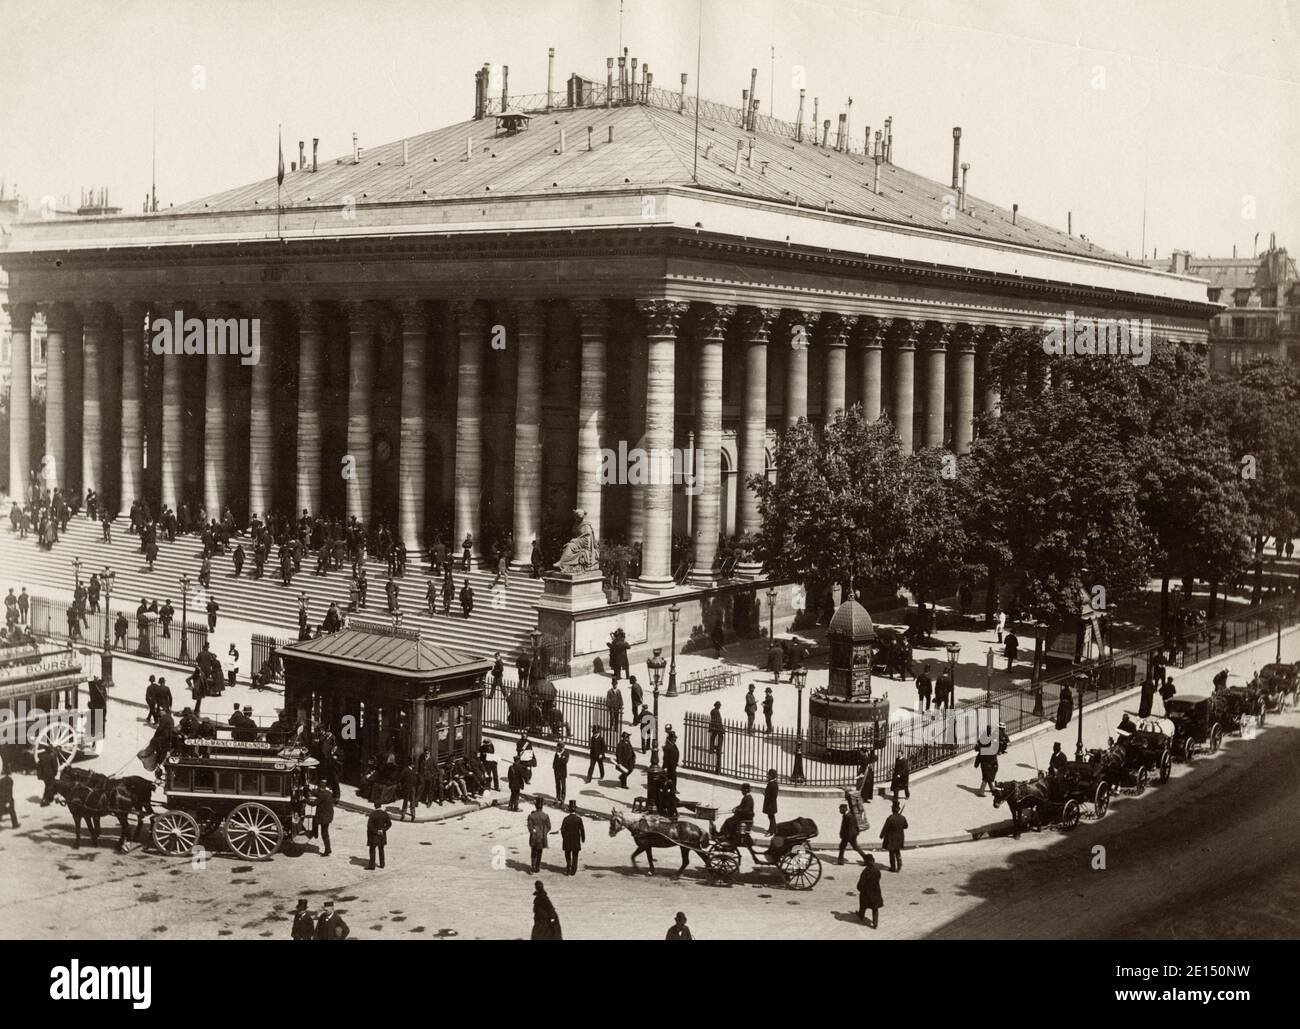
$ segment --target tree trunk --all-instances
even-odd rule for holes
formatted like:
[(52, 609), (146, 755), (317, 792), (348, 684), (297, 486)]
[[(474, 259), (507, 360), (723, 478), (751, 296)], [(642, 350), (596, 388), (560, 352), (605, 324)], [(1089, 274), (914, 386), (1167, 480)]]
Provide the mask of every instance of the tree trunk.
[(1255, 535), (1254, 540), (1255, 548), (1254, 577), (1251, 604), (1258, 605), (1262, 597), (1262, 587), (1264, 540), (1263, 535)]
[(1161, 582), (1160, 635), (1162, 639), (1167, 635), (1168, 628), (1169, 606), (1169, 590), (1170, 580), (1168, 575), (1163, 575)]
[(1034, 659), (1032, 677), (1035, 684), (1041, 680), (1041, 675), (1045, 642), (1045, 635), (1036, 630), (1035, 635), (1035, 642)]
[(993, 625), (997, 600), (997, 580), (996, 567), (990, 565), (988, 572), (985, 602), (984, 620), (986, 628)]

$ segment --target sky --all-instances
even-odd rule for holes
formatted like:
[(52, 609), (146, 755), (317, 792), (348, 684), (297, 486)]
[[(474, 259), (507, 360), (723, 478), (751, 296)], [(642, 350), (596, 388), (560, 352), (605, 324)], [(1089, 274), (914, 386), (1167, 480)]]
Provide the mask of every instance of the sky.
[(38, 207), (42, 196), (79, 198), (82, 188), (108, 187), (111, 202), (138, 213), (149, 190), (156, 116), (156, 177), (161, 208), (275, 174), (277, 125), (282, 124), (286, 169), (301, 140), (319, 136), (322, 161), (350, 152), (353, 131), (365, 148), (471, 117), (475, 70), (486, 62), (509, 65), (511, 93), (544, 92), (548, 45), (557, 48), (556, 89), (574, 70), (599, 80), (621, 41), (654, 71), (656, 85), (676, 90), (684, 70), (694, 94), (699, 41), (701, 97), (738, 106), (752, 67), (758, 67), (760, 112), (793, 121), (801, 82), (833, 123), (851, 95), (853, 137), (893, 116), (895, 163), (943, 182), (950, 178), (952, 127), (960, 125), (971, 194), (1063, 228), (1071, 212), (1074, 230), (1106, 248), (1138, 257), (1144, 236), (1147, 253), (1249, 254), (1276, 232), (1278, 243), (1300, 254), (1300, 194), (1294, 173), (1300, 154), (1300, 0), (845, 0), (474, 0), (0, 0), (0, 180)]

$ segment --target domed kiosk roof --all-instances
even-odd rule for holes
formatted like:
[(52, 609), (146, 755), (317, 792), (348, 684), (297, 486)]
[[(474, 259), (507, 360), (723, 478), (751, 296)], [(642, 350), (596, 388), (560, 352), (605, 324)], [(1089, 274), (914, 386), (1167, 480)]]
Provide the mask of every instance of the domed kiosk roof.
[(859, 642), (875, 638), (875, 630), (869, 614), (865, 608), (855, 600), (851, 599), (838, 606), (827, 628), (829, 635)]

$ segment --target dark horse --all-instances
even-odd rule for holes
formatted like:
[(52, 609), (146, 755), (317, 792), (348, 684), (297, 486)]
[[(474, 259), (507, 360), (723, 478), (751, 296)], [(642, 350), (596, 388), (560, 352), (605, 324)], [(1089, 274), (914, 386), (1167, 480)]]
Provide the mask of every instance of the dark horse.
[(1020, 835), (1022, 813), (1032, 817), (1036, 812), (1039, 804), (1046, 800), (1046, 785), (1042, 779), (1001, 782), (994, 783), (992, 790), (993, 804), (995, 809), (1006, 803), (1011, 811), (1014, 837), (1018, 839)]
[(136, 776), (111, 779), (100, 774), (68, 766), (63, 769), (54, 785), (55, 792), (63, 798), (73, 818), (76, 833), (74, 848), (80, 848), (82, 820), (86, 822), (93, 845), (98, 846), (100, 819), (106, 815), (117, 818), (122, 831), (116, 850), (124, 853), (129, 829), (129, 818), (132, 813), (138, 815), (134, 839), (138, 841), (144, 826), (144, 814), (153, 815), (151, 796), (157, 784), (154, 780)]
[(678, 874), (686, 869), (691, 851), (706, 852), (712, 842), (709, 832), (690, 822), (673, 820), (652, 814), (644, 815), (633, 822), (615, 810), (611, 815), (609, 836), (614, 837), (622, 829), (627, 829), (637, 845), (630, 858), (635, 867), (638, 855), (645, 853), (649, 866), (648, 874), (654, 875), (652, 849), (676, 846), (681, 850), (682, 862)]

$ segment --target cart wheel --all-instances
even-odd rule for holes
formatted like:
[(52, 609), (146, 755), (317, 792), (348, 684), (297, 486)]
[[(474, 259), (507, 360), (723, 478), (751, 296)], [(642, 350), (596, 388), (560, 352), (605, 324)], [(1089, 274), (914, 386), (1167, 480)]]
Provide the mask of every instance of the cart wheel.
[(1067, 802), (1062, 810), (1060, 822), (1062, 829), (1066, 830), (1070, 830), (1077, 826), (1080, 820), (1081, 814), (1081, 809), (1079, 803), (1075, 800), (1071, 800)]
[(1190, 738), (1184, 741), (1183, 750), (1183, 758), (1187, 763), (1192, 763), (1195, 757), (1197, 749), (1195, 741)]
[(810, 849), (800, 846), (781, 856), (777, 863), (788, 887), (797, 890), (808, 890), (814, 888), (822, 874), (822, 862)]
[(1104, 816), (1108, 810), (1111, 792), (1109, 784), (1103, 781), (1097, 787), (1094, 797), (1094, 817), (1099, 818)]
[(57, 720), (47, 724), (40, 729), (33, 744), (33, 757), (38, 759), (42, 748), (49, 747), (54, 753), (60, 771), (74, 760), (78, 751), (77, 735), (73, 727), (63, 720)]
[(278, 851), (283, 841), (284, 831), (279, 819), (271, 809), (260, 803), (248, 802), (238, 806), (227, 815), (223, 825), (225, 839), (230, 850), (249, 860), (267, 860)]
[(187, 856), (193, 853), (194, 848), (198, 843), (201, 835), (198, 821), (186, 811), (168, 811), (155, 815), (151, 828), (152, 841), (155, 848), (162, 853), (173, 856)]
[(1267, 705), (1261, 700), (1257, 715), (1257, 728), (1264, 728), (1266, 721)]
[(706, 854), (707, 866), (707, 871), (714, 880), (721, 882), (729, 882), (738, 874), (740, 866), (740, 857), (737, 852), (729, 850), (715, 850)]
[(1209, 742), (1209, 748), (1212, 753), (1218, 750), (1222, 742), (1223, 731), (1220, 725), (1216, 723), (1211, 730)]
[(1147, 769), (1144, 767), (1139, 769), (1136, 779), (1135, 794), (1139, 796), (1145, 792), (1149, 781), (1150, 776)]
[(1169, 750), (1165, 749), (1162, 753), (1159, 762), (1159, 781), (1162, 785), (1168, 782), (1171, 774), (1172, 760), (1172, 756)]

